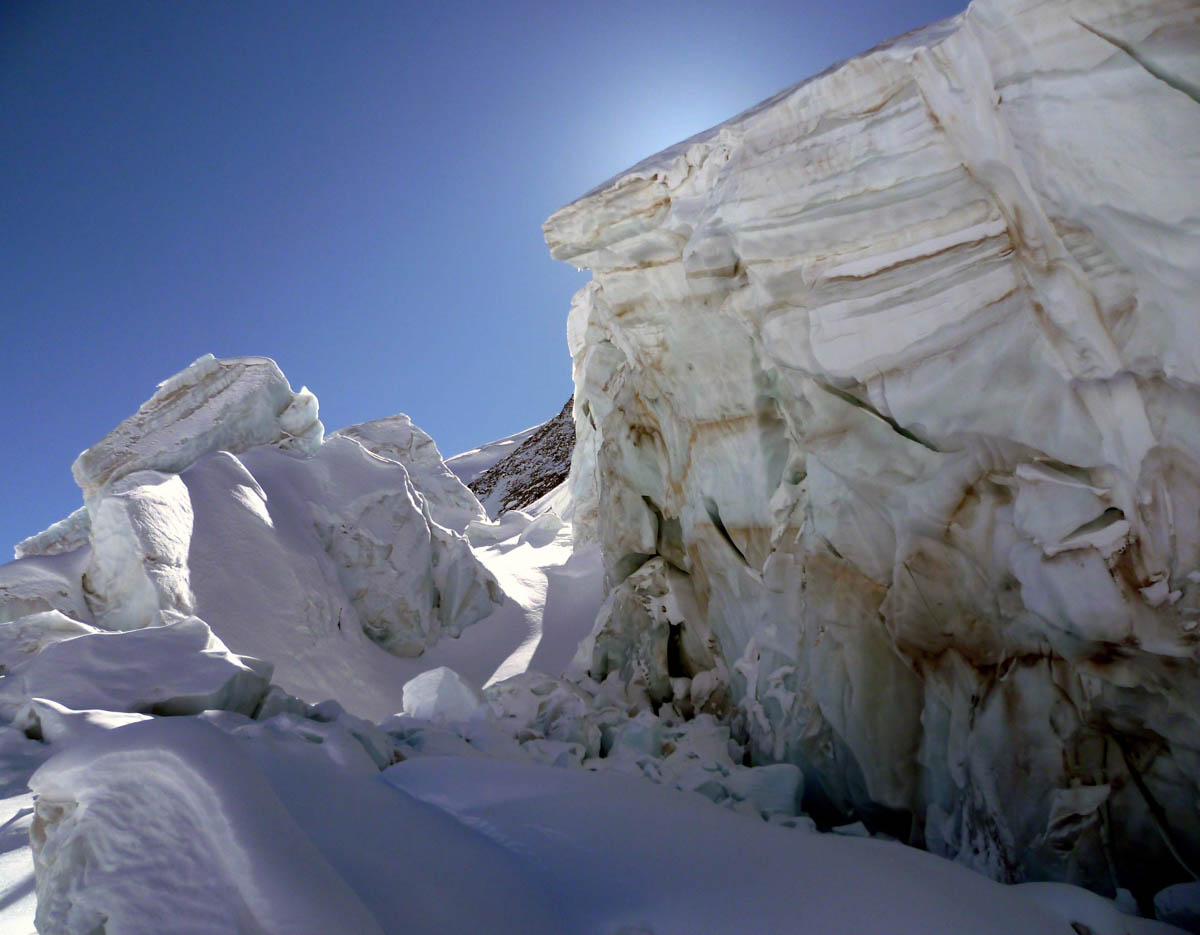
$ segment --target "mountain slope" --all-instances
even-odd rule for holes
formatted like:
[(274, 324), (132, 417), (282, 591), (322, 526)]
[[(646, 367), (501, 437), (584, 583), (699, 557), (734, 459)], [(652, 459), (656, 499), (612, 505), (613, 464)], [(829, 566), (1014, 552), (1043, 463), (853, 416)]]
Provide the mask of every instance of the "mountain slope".
[(474, 477), (468, 484), (491, 517), (496, 518), (508, 510), (525, 508), (564, 482), (568, 478), (575, 441), (572, 396), (554, 418), (522, 435), (527, 436), (512, 451)]

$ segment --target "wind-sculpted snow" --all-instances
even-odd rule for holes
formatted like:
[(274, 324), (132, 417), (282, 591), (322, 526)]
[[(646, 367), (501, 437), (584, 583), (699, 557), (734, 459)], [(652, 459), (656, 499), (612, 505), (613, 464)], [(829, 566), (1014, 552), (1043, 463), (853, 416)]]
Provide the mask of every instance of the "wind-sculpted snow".
[(31, 699), (51, 699), (72, 710), (96, 709), (109, 711), (172, 714), (192, 714), (211, 709), (253, 713), (266, 693), (272, 669), (270, 664), (230, 653), (202, 620), (189, 616), (169, 625), (115, 633), (96, 630), (76, 634), (62, 632), (62, 621), (53, 614), (42, 614), (37, 624), (52, 631), (42, 648), (7, 670), (0, 682), (0, 714), (9, 719)]
[(296, 933), (309, 932), (382, 933), (373, 916), (296, 823), (249, 755), (215, 729), (193, 721), (170, 719), (115, 731), (81, 742), (42, 768), (31, 783), (38, 796), (31, 836), (38, 868), (38, 931), (60, 933), (121, 932), (154, 935), (182, 929), (196, 933)]
[(583, 661), (594, 673), (641, 679), (658, 704), (685, 696), (725, 719), (749, 742), (754, 762), (793, 762), (805, 771), (806, 804), (817, 814), (861, 818), (1002, 879), (1063, 879), (1148, 895), (1200, 865), (1200, 626), (1200, 259), (1200, 112), (1195, 95), (1200, 15), (1192, 2), (978, 0), (964, 15), (854, 58), (624, 173), (553, 215), (544, 228), (553, 256), (594, 272), (568, 316), (578, 436), (571, 482), (577, 531), (600, 542), (614, 592)]
[[(391, 766), (366, 755), (366, 744), (388, 745), (390, 739), (334, 712), (310, 711), (306, 718), (282, 713), (258, 722), (232, 715), (160, 719), (93, 733), (46, 762), (30, 780), (37, 797), (31, 832), (37, 868), (39, 932), (84, 935), (98, 930), (159, 935), (186, 921), (188, 933), (517, 933), (536, 935), (703, 932), (719, 935), (780, 932), (1009, 933), (1068, 935), (1082, 919), (1094, 935), (1167, 934), (1168, 927), (1120, 915), (1108, 901), (1069, 887), (1049, 891), (1008, 888), (900, 844), (779, 828), (737, 817), (690, 793), (656, 787), (634, 776), (535, 765), (509, 740), (483, 737), (486, 719), (458, 725), (470, 737), (453, 756), (401, 744), (409, 757)], [(410, 719), (394, 731), (411, 739), (418, 727)]]

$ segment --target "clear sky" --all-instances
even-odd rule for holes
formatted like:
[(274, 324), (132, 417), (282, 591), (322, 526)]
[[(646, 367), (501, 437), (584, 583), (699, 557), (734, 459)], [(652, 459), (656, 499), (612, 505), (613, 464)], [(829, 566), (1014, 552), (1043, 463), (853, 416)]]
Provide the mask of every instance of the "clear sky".
[(316, 392), (327, 429), (403, 411), (434, 436), (446, 456), (552, 417), (572, 391), (564, 325), (570, 297), (588, 276), (548, 259), (539, 225), (556, 208), (645, 156), (708, 127), (844, 57), (961, 9), (962, 0), (676, 0), (628, 2), (284, 2), (195, 0), (38, 3), (0, 2), (0, 422), (6, 441), (0, 461), (0, 563), (10, 544), (67, 514), (82, 502), (68, 470), (74, 457), (137, 408), (159, 382), (202, 354), (271, 356), (293, 382)]

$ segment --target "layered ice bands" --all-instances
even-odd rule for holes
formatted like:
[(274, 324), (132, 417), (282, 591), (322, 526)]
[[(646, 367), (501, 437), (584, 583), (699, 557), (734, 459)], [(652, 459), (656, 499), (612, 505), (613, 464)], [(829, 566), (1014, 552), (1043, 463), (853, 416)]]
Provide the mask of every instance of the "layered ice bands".
[(598, 677), (615, 670), (642, 681), (659, 703), (675, 697), (732, 720), (750, 737), (755, 762), (789, 761), (803, 767), (808, 810), (858, 816), (1003, 880), (1068, 879), (1112, 894), (1118, 886), (1146, 890), (1200, 868), (1200, 370), (1200, 10), (1185, 2), (977, 0), (966, 13), (845, 62), (623, 173), (552, 216), (544, 227), (552, 254), (595, 274), (573, 303), (568, 324), (578, 437), (571, 478), (577, 532), (599, 539), (614, 592), (583, 661)]
[(210, 353), (159, 385), (156, 393), (132, 416), (78, 457), (71, 470), (87, 499), (132, 471), (148, 469), (179, 472), (209, 452), (224, 450), (237, 453), (259, 445), (273, 445), (311, 455), (320, 447), (323, 435), (316, 397), (304, 387), (296, 394), (274, 361), (266, 358), (215, 359)]

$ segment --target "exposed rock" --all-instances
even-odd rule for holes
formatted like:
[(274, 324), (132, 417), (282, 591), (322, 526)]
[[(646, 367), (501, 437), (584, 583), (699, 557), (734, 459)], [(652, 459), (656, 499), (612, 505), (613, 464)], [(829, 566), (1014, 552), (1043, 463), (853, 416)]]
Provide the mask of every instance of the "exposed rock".
[[(599, 538), (617, 603), (703, 642), (731, 675), (732, 702), (755, 761), (801, 765), (810, 811), (864, 819), (1002, 879), (1069, 879), (1111, 894), (1119, 884), (1146, 897), (1200, 862), (1200, 404), (1200, 122), (1196, 96), (1200, 11), (1193, 2), (976, 0), (968, 12), (848, 61), (628, 170), (552, 216), (544, 230), (553, 255), (595, 274), (573, 303), (568, 324), (579, 435), (571, 477), (577, 532)], [(609, 670), (662, 654), (658, 635), (635, 641), (616, 619), (595, 641)], [(695, 606), (694, 620), (655, 609), (638, 568), (666, 562), (675, 606)]]
[(508, 510), (526, 508), (568, 479), (575, 440), (575, 424), (572, 416), (573, 396), (555, 417), (536, 429), (514, 450), (471, 481), (468, 486), (477, 495), (490, 516), (495, 518)]
[(469, 484), (489, 468), (508, 455), (540, 428), (540, 424), (525, 429), (512, 435), (492, 441), (452, 456), (446, 460), (446, 467), (465, 484)]

